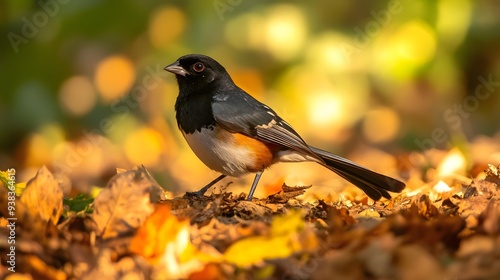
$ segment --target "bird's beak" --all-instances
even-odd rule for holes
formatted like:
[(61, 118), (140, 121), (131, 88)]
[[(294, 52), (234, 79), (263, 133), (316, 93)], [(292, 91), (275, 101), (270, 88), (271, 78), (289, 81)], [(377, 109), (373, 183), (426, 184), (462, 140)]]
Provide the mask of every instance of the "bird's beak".
[(177, 61), (165, 67), (164, 70), (168, 71), (169, 72), (173, 73), (177, 75), (184, 76), (189, 75), (189, 73), (181, 66), (180, 65), (179, 61)]

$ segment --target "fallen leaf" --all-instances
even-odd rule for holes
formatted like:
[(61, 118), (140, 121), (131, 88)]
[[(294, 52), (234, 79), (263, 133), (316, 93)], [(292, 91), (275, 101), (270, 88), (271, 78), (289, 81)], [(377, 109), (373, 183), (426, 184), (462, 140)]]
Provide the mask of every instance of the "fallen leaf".
[(362, 218), (379, 218), (380, 216), (380, 214), (372, 209), (366, 209), (358, 213), (357, 217)]
[(58, 222), (63, 210), (63, 193), (54, 177), (47, 168), (44, 166), (38, 170), (34, 178), (28, 181), (27, 185), (20, 199), (20, 200), (27, 208), (30, 213), (34, 216), (39, 216), (43, 221), (47, 222), (51, 221), (54, 225)]
[(142, 226), (141, 226), (132, 240), (130, 247), (131, 252), (142, 256), (150, 263), (156, 267), (155, 278), (161, 278), (172, 279), (185, 278), (192, 273), (203, 269), (203, 263), (219, 260), (218, 256), (210, 256), (199, 252), (192, 244), (190, 240), (190, 230), (189, 221), (180, 221), (172, 214), (169, 206), (162, 204), (158, 204), (152, 215), (148, 217)]
[[(241, 267), (247, 267), (253, 265), (261, 264), (264, 260), (282, 258), (287, 257), (294, 253), (303, 250), (303, 245), (299, 240), (300, 232), (305, 226), (301, 211), (295, 211), (287, 215), (277, 217), (273, 220), (269, 234), (264, 236), (255, 236), (242, 239), (232, 244), (224, 253), (226, 261)], [(309, 236), (307, 239), (316, 237)], [(308, 244), (312, 240), (307, 240)]]
[(13, 186), (10, 183), (14, 181), (8, 180), (12, 177), (11, 176), (15, 175), (15, 170), (13, 174), (12, 169), (11, 170), (5, 171), (0, 171), (0, 185), (4, 186), (10, 190), (12, 190), (12, 187), (15, 189), (13, 190), (18, 198), (19, 198), (26, 187), (26, 182), (15, 183)]
[(490, 164), (488, 164), (488, 168), (486, 171), (486, 176), (485, 181), (493, 182), (494, 183), (498, 186), (500, 187), (500, 173), (499, 168), (500, 170), (500, 165), (497, 167), (494, 166)]
[(94, 202), (94, 198), (89, 195), (81, 193), (76, 196), (72, 198), (65, 198), (63, 199), (63, 203), (69, 207), (69, 211), (75, 212), (79, 212), (83, 211), (86, 213), (90, 213), (93, 211), (90, 207), (91, 203)]
[(305, 193), (306, 190), (312, 187), (311, 185), (307, 186), (298, 186), (292, 187), (287, 185), (283, 183), (282, 188), (282, 190), (277, 193), (270, 195), (265, 199), (269, 203), (286, 203), (289, 199), (294, 198), (301, 195)]
[(288, 238), (281, 236), (274, 237), (262, 236), (254, 236), (256, 237), (251, 237), (238, 241), (228, 248), (224, 254), (227, 262), (234, 264), (241, 267), (247, 267), (254, 265), (262, 264), (264, 260), (289, 257), (295, 251), (291, 245)]
[(142, 256), (152, 263), (157, 263), (160, 257), (164, 254), (167, 244), (173, 240), (175, 240), (180, 230), (185, 230), (187, 223), (185, 222), (180, 222), (171, 212), (170, 207), (164, 204), (160, 204), (155, 207), (155, 211), (148, 217), (138, 230), (131, 243), (130, 248), (131, 252)]
[(423, 216), (429, 219), (438, 215), (439, 215), (439, 211), (438, 210), (433, 204), (428, 195), (423, 194), (415, 197), (415, 199), (411, 207), (415, 207), (418, 209), (418, 213)]
[(132, 234), (144, 221), (153, 211), (153, 203), (155, 200), (158, 192), (157, 183), (150, 180), (149, 175), (145, 169), (141, 169), (120, 173), (114, 176), (109, 182), (106, 188), (99, 193), (94, 202), (93, 220), (97, 223), (97, 234), (104, 239)]
[(272, 182), (268, 184), (264, 185), (263, 191), (264, 189), (264, 195), (267, 196), (277, 193), (281, 191), (282, 191), (282, 186), (284, 183), (284, 179), (283, 177), (279, 177)]
[(211, 280), (224, 279), (223, 274), (219, 265), (214, 263), (207, 263), (201, 271), (193, 272), (193, 273), (189, 275), (188, 279), (191, 280)]

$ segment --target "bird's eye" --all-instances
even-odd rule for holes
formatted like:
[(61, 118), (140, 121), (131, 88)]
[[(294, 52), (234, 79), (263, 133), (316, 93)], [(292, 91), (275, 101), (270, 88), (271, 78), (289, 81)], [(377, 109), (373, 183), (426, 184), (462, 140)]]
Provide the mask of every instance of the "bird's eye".
[(204, 64), (200, 62), (198, 62), (192, 65), (194, 66), (192, 67), (195, 72), (202, 72), (205, 68)]

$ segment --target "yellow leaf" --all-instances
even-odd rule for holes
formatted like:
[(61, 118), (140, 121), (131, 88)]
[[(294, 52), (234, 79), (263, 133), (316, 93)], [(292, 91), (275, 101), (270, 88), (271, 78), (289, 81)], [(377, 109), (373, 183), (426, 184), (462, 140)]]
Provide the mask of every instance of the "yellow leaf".
[(135, 170), (128, 171), (117, 174), (109, 181), (108, 186), (99, 193), (95, 199), (94, 204), (93, 220), (97, 223), (97, 233), (104, 239), (132, 234), (146, 219), (153, 211), (153, 202), (156, 202), (160, 195), (163, 191), (156, 181), (152, 178), (145, 168), (142, 167)]
[(268, 259), (284, 258), (289, 256), (294, 252), (290, 243), (290, 239), (286, 236), (269, 237), (265, 236), (257, 236), (255, 237), (251, 237), (238, 241), (228, 248), (224, 254), (227, 261), (236, 265), (244, 267), (262, 263), (263, 260)]
[[(14, 182), (8, 179), (10, 178), (14, 178), (15, 180), (15, 171), (14, 169), (14, 173), (10, 173), (7, 171), (0, 171), (0, 184), (5, 186), (6, 187), (10, 190), (11, 190), (11, 185), (9, 185), (9, 182)], [(26, 182), (21, 182), (19, 183), (15, 183), (13, 192), (14, 191), (16, 196), (19, 198), (26, 187)]]
[(36, 175), (28, 183), (20, 199), (21, 201), (26, 207), (30, 213), (34, 216), (38, 215), (45, 222), (51, 221), (51, 222), (56, 225), (62, 213), (63, 207), (63, 193), (54, 177), (47, 168), (44, 166), (38, 170)]
[(378, 211), (374, 211), (373, 209), (366, 209), (362, 211), (358, 214), (360, 217), (371, 218), (376, 218), (380, 217), (380, 213), (379, 215)]
[(294, 211), (289, 214), (275, 217), (272, 223), (271, 228), (271, 235), (274, 236), (288, 234), (296, 233), (304, 228), (304, 224), (303, 215), (301, 211)]
[(294, 211), (287, 215), (275, 217), (271, 225), (271, 230), (269, 236), (259, 236), (246, 238), (236, 242), (228, 248), (224, 254), (226, 261), (241, 266), (248, 266), (258, 264), (267, 259), (283, 258), (287, 257), (293, 253), (300, 251), (303, 247), (299, 239), (300, 234), (304, 227), (304, 221), (302, 217), (302, 212), (298, 211)]

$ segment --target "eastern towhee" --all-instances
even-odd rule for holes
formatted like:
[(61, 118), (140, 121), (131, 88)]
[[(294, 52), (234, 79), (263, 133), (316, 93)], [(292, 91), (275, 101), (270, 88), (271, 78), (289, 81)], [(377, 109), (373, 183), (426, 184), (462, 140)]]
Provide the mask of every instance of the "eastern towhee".
[(210, 168), (222, 174), (197, 193), (203, 194), (213, 185), (227, 176), (239, 176), (249, 173), (257, 173), (247, 198), (251, 200), (261, 175), (265, 169), (278, 162), (301, 162), (308, 161), (315, 162), (336, 173), (361, 189), (372, 199), (378, 200), (382, 197), (391, 198), (389, 192), (401, 192), (405, 186), (403, 182), (367, 169), (347, 159), (308, 145), (295, 130), (272, 109), (252, 97), (235, 84), (223, 66), (208, 56), (196, 54), (189, 54), (181, 57), (175, 62), (163, 68), (175, 74), (180, 89), (175, 105), (177, 123), (188, 144), (200, 160)]

